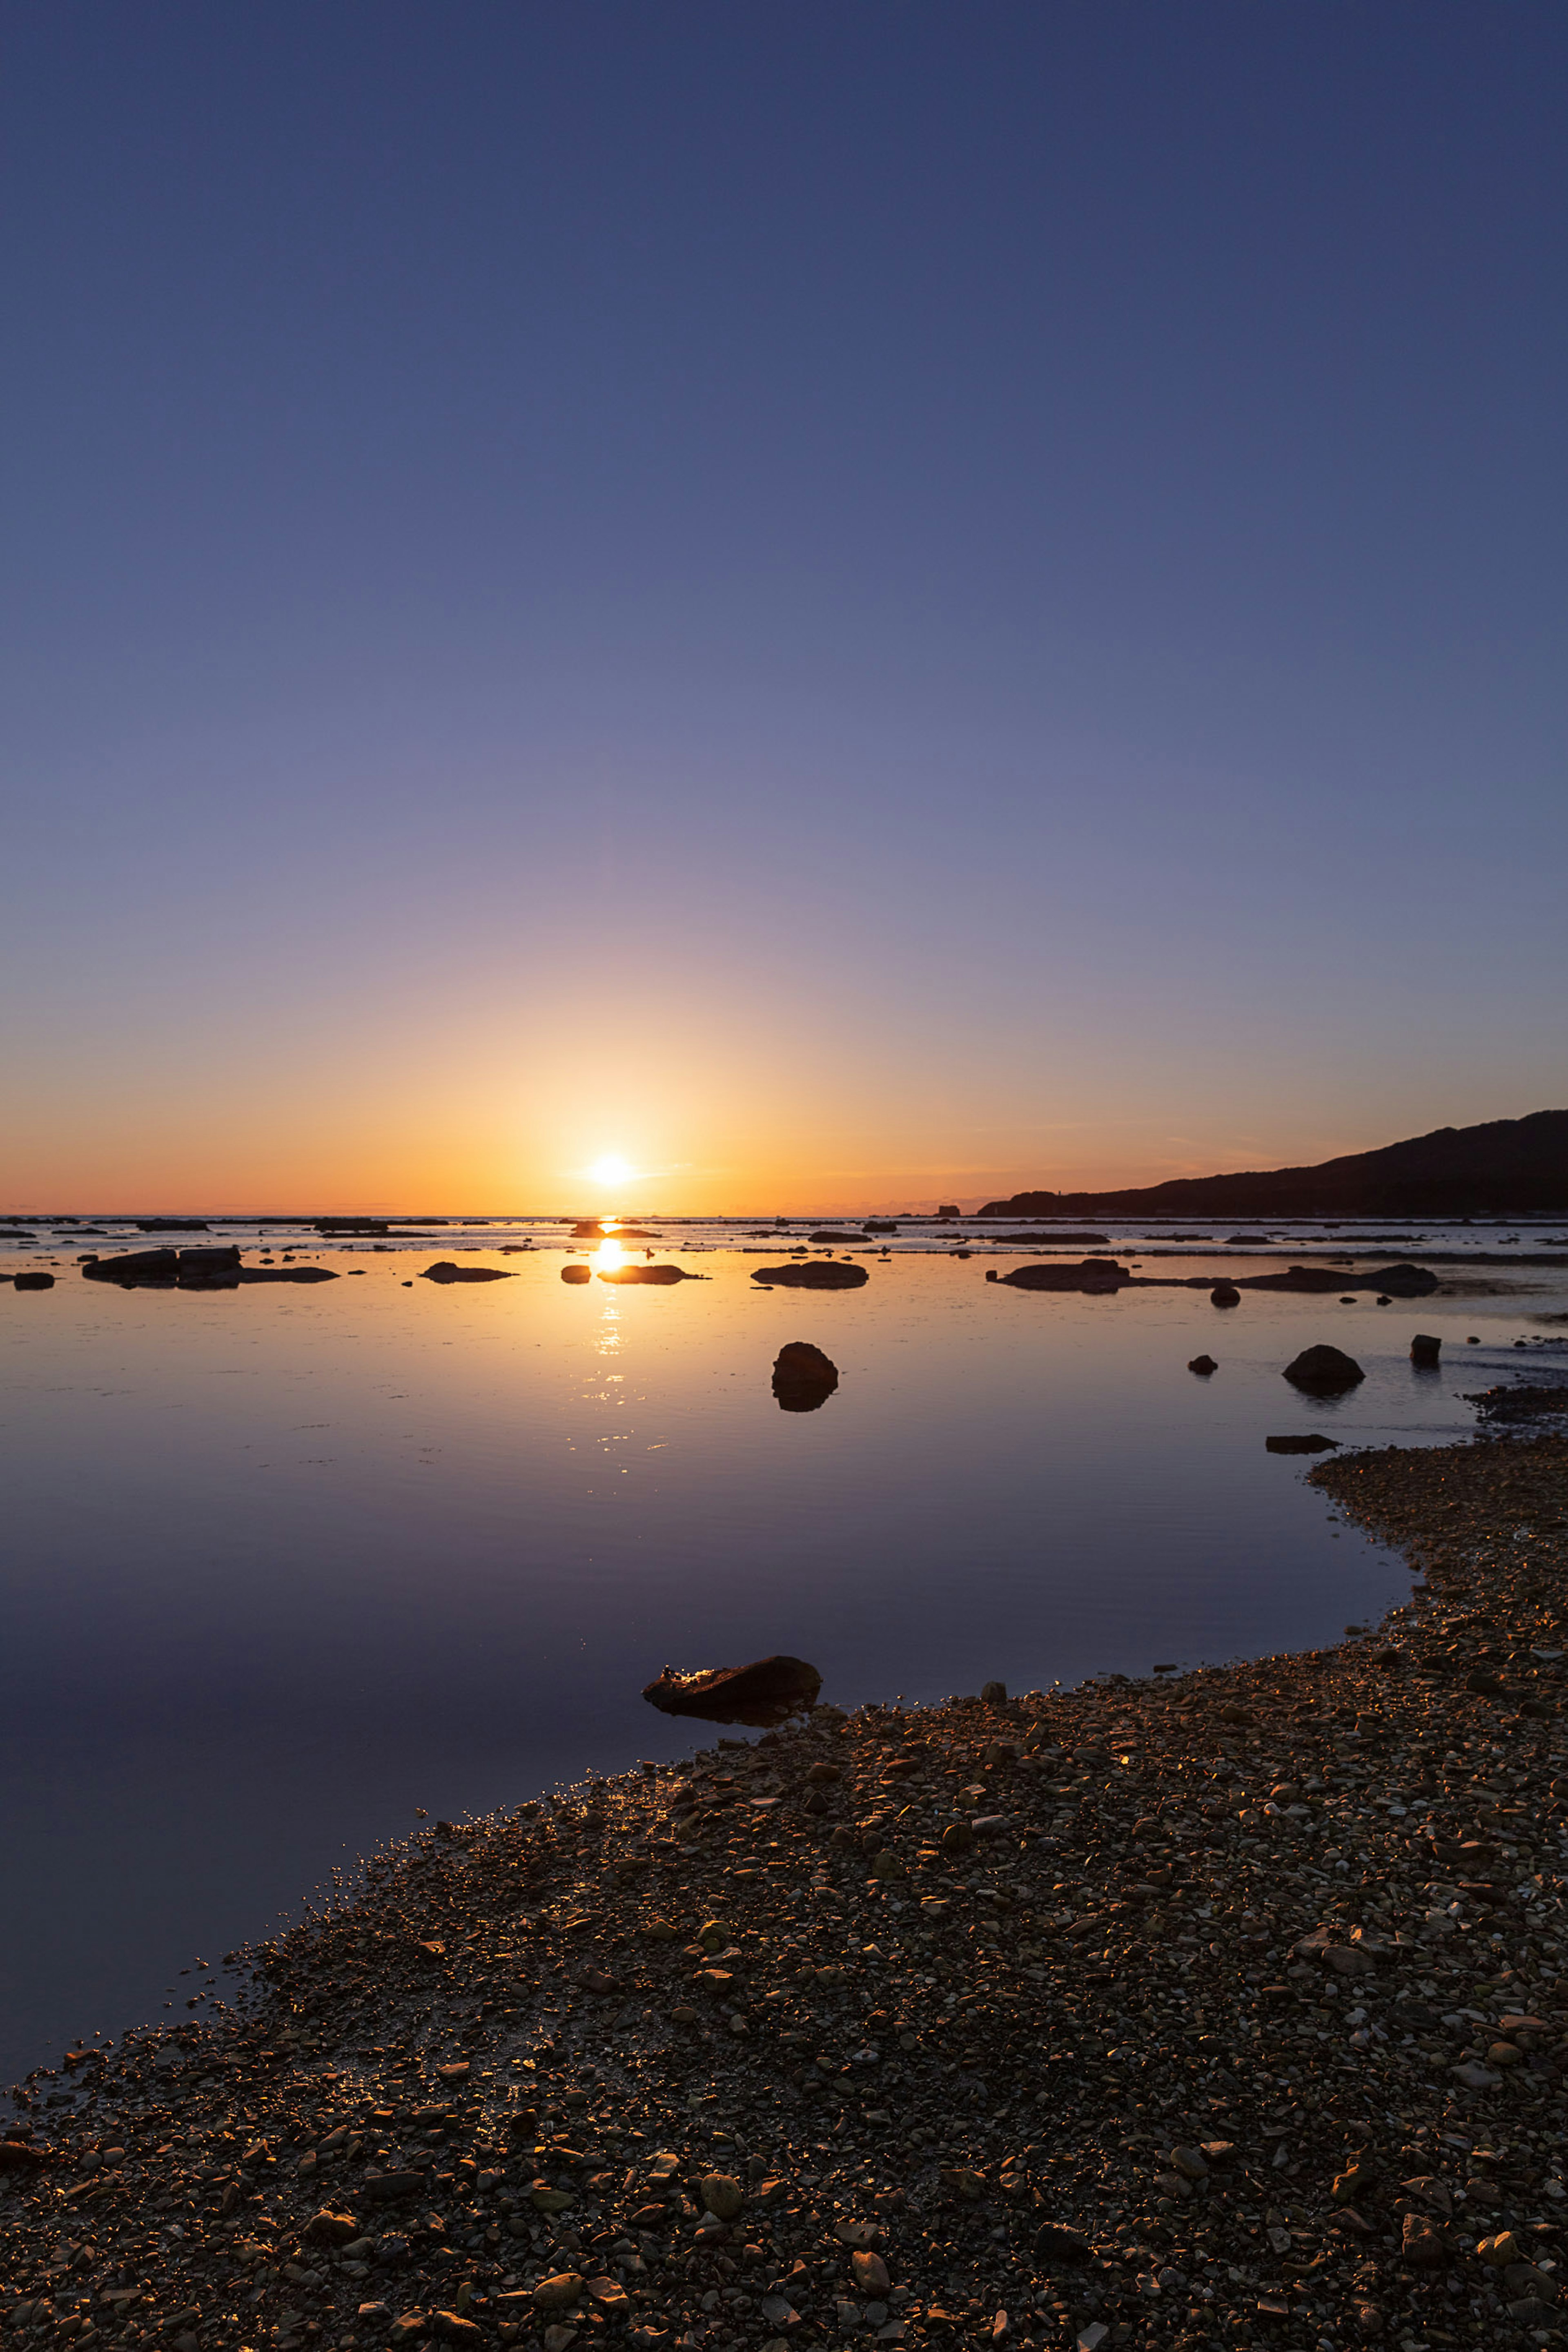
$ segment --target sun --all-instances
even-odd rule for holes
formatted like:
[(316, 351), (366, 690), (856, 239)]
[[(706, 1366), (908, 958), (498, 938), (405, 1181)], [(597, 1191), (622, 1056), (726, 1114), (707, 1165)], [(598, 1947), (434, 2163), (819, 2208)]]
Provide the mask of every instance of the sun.
[(635, 1172), (630, 1163), (622, 1156), (612, 1153), (603, 1154), (591, 1165), (587, 1172), (595, 1182), (607, 1187), (620, 1186), (631, 1181)]

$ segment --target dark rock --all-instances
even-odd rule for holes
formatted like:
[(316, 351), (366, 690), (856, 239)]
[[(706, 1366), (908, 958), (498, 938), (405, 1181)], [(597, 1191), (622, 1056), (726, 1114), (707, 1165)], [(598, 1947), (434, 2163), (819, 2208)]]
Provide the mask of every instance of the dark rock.
[(863, 1286), (870, 1277), (866, 1266), (842, 1260), (810, 1260), (754, 1270), (752, 1280), (766, 1286), (829, 1289)]
[(42, 1291), (55, 1286), (56, 1277), (53, 1273), (39, 1269), (23, 1269), (14, 1276), (15, 1287), (20, 1291)]
[(1425, 1334), (1417, 1334), (1413, 1337), (1410, 1350), (1410, 1359), (1413, 1364), (1421, 1368), (1437, 1369), (1439, 1363), (1441, 1341), (1439, 1337)]
[(1337, 1449), (1340, 1442), (1317, 1433), (1270, 1435), (1265, 1438), (1266, 1450), (1277, 1454), (1311, 1454)]
[(606, 1237), (604, 1226), (599, 1220), (580, 1220), (573, 1225), (572, 1238), (578, 1240), (601, 1240)]
[(1207, 1354), (1201, 1354), (1187, 1362), (1187, 1368), (1190, 1372), (1205, 1376), (1212, 1375), (1218, 1369), (1217, 1360)]
[(1083, 2263), (1090, 2260), (1092, 2249), (1089, 2239), (1084, 2232), (1070, 2226), (1047, 2221), (1037, 2231), (1034, 2243), (1035, 2259), (1044, 2266)]
[(1240, 1303), (1240, 1293), (1234, 1284), (1222, 1280), (1210, 1289), (1210, 1303), (1217, 1307), (1227, 1308), (1238, 1307)]
[(818, 1670), (800, 1659), (779, 1654), (738, 1668), (684, 1673), (668, 1665), (643, 1692), (643, 1698), (664, 1713), (718, 1722), (738, 1722), (755, 1726), (771, 1726), (816, 1705), (822, 1681)]
[(1005, 1682), (998, 1680), (988, 1681), (981, 1688), (980, 1697), (983, 1704), (1002, 1705), (1006, 1703), (1008, 1695)]
[(810, 1232), (806, 1238), (809, 1244), (832, 1244), (846, 1242), (859, 1237), (846, 1228), (822, 1228)]
[(389, 1221), (350, 1217), (329, 1217), (314, 1221), (314, 1230), (324, 1235), (385, 1235), (391, 1229)]
[(94, 1258), (82, 1266), (83, 1278), (131, 1285), (165, 1283), (172, 1286), (178, 1279), (179, 1255), (172, 1247), (165, 1247), (129, 1253), (109, 1259)]
[(595, 1269), (600, 1279), (615, 1284), (638, 1284), (666, 1286), (686, 1280), (707, 1279), (672, 1263), (653, 1264), (640, 1262)]
[(999, 1279), (1007, 1286), (1024, 1290), (1098, 1294), (1114, 1291), (1133, 1280), (1130, 1271), (1112, 1259), (1088, 1258), (1075, 1264), (1032, 1264), (1014, 1268)]
[(364, 2175), (363, 2187), (366, 2197), (378, 2201), (395, 2201), (410, 2200), (426, 2193), (429, 2188), (429, 2174), (423, 2171), (369, 2171)]
[(1319, 1393), (1333, 1393), (1353, 1388), (1365, 1377), (1363, 1370), (1354, 1359), (1332, 1345), (1319, 1344), (1303, 1350), (1285, 1368), (1283, 1376), (1299, 1388)]
[(439, 1284), (487, 1282), (516, 1277), (516, 1270), (472, 1266), (461, 1267), (452, 1261), (441, 1261), (423, 1270), (422, 1277)]
[(772, 1391), (782, 1411), (806, 1413), (819, 1409), (839, 1385), (839, 1370), (825, 1353), (809, 1342), (790, 1342), (783, 1346), (772, 1368)]
[(958, 1218), (962, 1213), (958, 1204), (940, 1204), (936, 1213), (937, 1220), (951, 1220)]
[(572, 1264), (562, 1267), (560, 1276), (562, 1281), (569, 1284), (580, 1285), (590, 1283), (593, 1270), (586, 1264)]
[(210, 1230), (208, 1223), (203, 1220), (171, 1217), (155, 1217), (136, 1221), (137, 1230), (145, 1233), (179, 1232), (206, 1232)]

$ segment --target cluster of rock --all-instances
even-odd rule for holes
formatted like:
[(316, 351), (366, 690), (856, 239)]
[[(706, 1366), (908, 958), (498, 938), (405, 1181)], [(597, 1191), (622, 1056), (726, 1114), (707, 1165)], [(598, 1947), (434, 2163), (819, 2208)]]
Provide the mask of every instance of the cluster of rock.
[(268, 1283), (319, 1283), (337, 1278), (336, 1270), (313, 1265), (245, 1265), (238, 1245), (176, 1248), (166, 1246), (124, 1254), (111, 1258), (89, 1257), (80, 1266), (84, 1277), (126, 1288), (145, 1287), (211, 1290)]

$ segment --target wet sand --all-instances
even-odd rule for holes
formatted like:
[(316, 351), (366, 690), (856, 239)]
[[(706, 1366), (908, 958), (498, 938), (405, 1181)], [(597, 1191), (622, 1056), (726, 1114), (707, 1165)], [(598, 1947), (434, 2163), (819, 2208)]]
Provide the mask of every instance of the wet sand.
[(0, 2172), (4, 2310), (18, 2340), (134, 2346), (519, 2344), (545, 2351), (942, 2340), (1080, 2347), (1532, 2343), (1555, 2332), (1568, 2027), (1559, 1872), (1568, 1441), (1551, 1435), (1339, 1456), (1310, 1475), (1340, 1509), (1404, 1549), (1427, 1582), (1377, 1630), (1332, 1649), (1174, 1676), (907, 1710), (818, 1708), (807, 1724), (474, 1822), (430, 1826), (272, 1945), (232, 1958), (249, 1990), (192, 2023), (79, 2052), (28, 2083)]

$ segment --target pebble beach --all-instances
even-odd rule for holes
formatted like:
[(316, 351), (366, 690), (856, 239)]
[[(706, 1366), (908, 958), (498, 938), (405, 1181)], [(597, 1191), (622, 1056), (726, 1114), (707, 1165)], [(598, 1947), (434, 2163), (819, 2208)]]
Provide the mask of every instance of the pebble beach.
[(528, 2352), (936, 2342), (1077, 2347), (1529, 2344), (1557, 2339), (1568, 2027), (1561, 1877), (1568, 1796), (1562, 1717), (1568, 1440), (1527, 1430), (1449, 1446), (1342, 1454), (1309, 1474), (1332, 1507), (1403, 1549), (1419, 1579), (1408, 1604), (1333, 1648), (1147, 1679), (840, 1711), (466, 1822), (437, 1822), (366, 1863), (277, 1939), (192, 1971), (189, 2022), (82, 2045), (17, 2087), (0, 2158), (0, 2321), (12, 2342), (219, 2352), (219, 2347), (516, 2346)]

